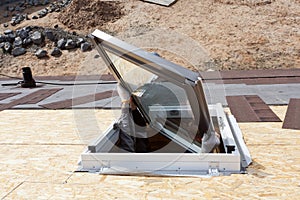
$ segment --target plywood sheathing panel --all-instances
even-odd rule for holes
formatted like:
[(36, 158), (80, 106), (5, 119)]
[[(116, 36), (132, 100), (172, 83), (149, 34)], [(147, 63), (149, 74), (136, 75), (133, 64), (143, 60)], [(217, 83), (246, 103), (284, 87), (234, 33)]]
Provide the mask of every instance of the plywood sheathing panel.
[(119, 110), (104, 110), (82, 109), (77, 110), (7, 110), (0, 112), (0, 145), (36, 145), (43, 144), (47, 145), (62, 144), (80, 144), (87, 145), (89, 141), (98, 137), (100, 133), (105, 131), (108, 126), (117, 118), (120, 116)]
[(287, 112), (284, 120), (283, 127), (283, 128), (290, 129), (295, 129), (300, 130), (300, 99), (296, 99), (292, 98), (289, 103), (288, 106)]
[(264, 102), (259, 96), (255, 95), (241, 95), (239, 96), (228, 96), (226, 97), (227, 101), (232, 113), (236, 118), (238, 122), (281, 122), (280, 118), (270, 109), (268, 105), (264, 103)]
[[(248, 169), (248, 174), (239, 174), (228, 176), (205, 178), (173, 177), (113, 176), (106, 176), (89, 173), (71, 173), (72, 168), (77, 166), (77, 159), (82, 151), (76, 145), (67, 147), (63, 146), (49, 145), (41, 148), (41, 155), (36, 155), (39, 149), (37, 146), (31, 147), (24, 145), (16, 145), (2, 144), (5, 148), (0, 150), (6, 154), (1, 154), (1, 161), (8, 159), (6, 166), (1, 165), (0, 188), (1, 193), (0, 198), (7, 194), (7, 199), (208, 199), (212, 198), (225, 199), (297, 199), (300, 195), (300, 162), (299, 158), (300, 150), (300, 135), (298, 130), (281, 130), (282, 122), (268, 123), (241, 123), (240, 126), (253, 160), (253, 164)], [(56, 128), (46, 121), (46, 114), (61, 121), (57, 125), (70, 124), (62, 127), (67, 133), (72, 125), (72, 130), (77, 129), (72, 117), (72, 110), (38, 110), (33, 114), (29, 114), (34, 110), (27, 110), (27, 114), (22, 112), (18, 115), (19, 110), (7, 110), (0, 113), (0, 123), (5, 122), (6, 130), (1, 137), (19, 134), (19, 140), (30, 135), (23, 135), (18, 132), (28, 126), (24, 123), (17, 123), (24, 115), (33, 116), (41, 116), (40, 125), (43, 129), (43, 135), (49, 137)], [(95, 112), (100, 124), (108, 127), (109, 121), (114, 120), (114, 113), (108, 110)], [(271, 107), (276, 114), (281, 117), (286, 113), (287, 106)], [(64, 141), (71, 135), (59, 134), (54, 142), (60, 139)], [(29, 157), (35, 158), (31, 162), (22, 164), (22, 160)], [(14, 111), (15, 121), (9, 118), (5, 118)], [(15, 168), (12, 172), (6, 167), (9, 162), (16, 163), (8, 165)], [(52, 156), (57, 156), (52, 160), (48, 160)], [(37, 131), (37, 126), (33, 128)]]

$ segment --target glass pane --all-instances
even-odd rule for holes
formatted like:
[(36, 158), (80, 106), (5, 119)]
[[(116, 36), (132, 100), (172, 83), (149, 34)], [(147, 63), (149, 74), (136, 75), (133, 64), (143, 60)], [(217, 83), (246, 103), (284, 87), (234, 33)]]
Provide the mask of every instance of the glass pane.
[(132, 91), (136, 90), (138, 88), (143, 85), (147, 83), (149, 83), (157, 78), (157, 76), (152, 73), (147, 71), (128, 61), (119, 57), (119, 56), (113, 54), (107, 51), (106, 52), (107, 54), (111, 60), (124, 81), (130, 86)]
[[(148, 118), (150, 125), (156, 129), (159, 132), (170, 138), (168, 139), (175, 140), (185, 146), (197, 145), (200, 149), (200, 138), (197, 137), (198, 129), (198, 121), (196, 121), (187, 95), (185, 89), (184, 89), (173, 83), (165, 80), (158, 75), (160, 74), (154, 74), (110, 52), (106, 51), (107, 54), (117, 70), (124, 82), (126, 82), (130, 88), (133, 97), (139, 107), (142, 111), (141, 112)], [(148, 136), (149, 138), (158, 132), (149, 131)], [(198, 152), (200, 150), (194, 150)]]

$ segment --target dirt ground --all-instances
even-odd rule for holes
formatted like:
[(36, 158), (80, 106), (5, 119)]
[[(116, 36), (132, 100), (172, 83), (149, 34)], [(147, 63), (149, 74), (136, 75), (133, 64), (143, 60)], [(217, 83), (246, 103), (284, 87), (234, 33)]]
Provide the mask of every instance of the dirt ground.
[[(35, 25), (50, 27), (57, 25), (70, 31), (76, 31), (83, 34), (88, 34), (99, 29), (144, 49), (157, 52), (164, 57), (172, 61), (194, 70), (228, 70), (241, 69), (300, 68), (300, 0), (184, 0), (179, 0), (170, 7), (165, 7), (147, 3), (139, 0), (123, 0), (117, 1), (95, 0), (86, 1), (75, 0), (61, 13), (52, 13), (41, 19), (25, 21), (19, 25), (8, 29), (15, 29), (29, 25)], [(104, 64), (95, 50), (85, 53), (77, 51), (63, 51), (63, 55), (58, 58), (50, 57), (46, 59), (38, 59), (31, 53), (17, 57), (0, 54), (0, 72), (11, 75), (19, 75), (22, 67), (27, 66), (31, 67), (35, 75), (56, 75), (93, 74), (105, 73)], [(0, 32), (6, 29), (1, 25)]]

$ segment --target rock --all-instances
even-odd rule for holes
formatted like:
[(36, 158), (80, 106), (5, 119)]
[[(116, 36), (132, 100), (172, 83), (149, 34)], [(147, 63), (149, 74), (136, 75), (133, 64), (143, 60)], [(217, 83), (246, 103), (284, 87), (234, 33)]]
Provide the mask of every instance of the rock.
[(16, 34), (14, 33), (10, 33), (12, 34), (8, 34), (7, 37), (7, 41), (13, 43), (16, 37)]
[(22, 29), (26, 30), (29, 34), (30, 31), (32, 31), (32, 27), (31, 26), (27, 26)]
[(15, 26), (16, 25), (15, 21), (12, 21), (10, 22), (11, 26)]
[(35, 14), (34, 16), (33, 14), (32, 19), (38, 19), (38, 18)]
[(52, 50), (51, 55), (51, 56), (58, 57), (62, 55), (62, 53), (59, 48), (56, 47)]
[(85, 42), (81, 44), (81, 51), (84, 52), (91, 50), (91, 44), (87, 42)]
[(33, 0), (33, 5), (36, 6), (40, 5), (40, 4), (39, 0)]
[(26, 47), (32, 44), (33, 43), (30, 37), (26, 38), (23, 40), (23, 46)]
[(22, 55), (26, 53), (26, 49), (21, 47), (17, 47), (13, 49), (11, 53), (12, 55), (16, 57), (17, 56), (18, 56)]
[(45, 9), (44, 9), (38, 12), (39, 19), (40, 18), (41, 18), (45, 17), (48, 13), (49, 12)]
[(42, 58), (46, 57), (48, 53), (47, 52), (47, 51), (42, 49), (38, 49), (35, 54), (38, 58)]
[(14, 42), (13, 45), (15, 47), (21, 47), (22, 45), (22, 39), (20, 37), (16, 37)]
[(22, 16), (24, 16), (26, 20), (30, 20), (29, 16), (27, 15), (29, 14), (25, 14)]
[(4, 31), (4, 34), (7, 35), (12, 34), (14, 32), (12, 30), (8, 29)]
[(12, 48), (12, 46), (10, 42), (5, 42), (4, 49), (5, 52), (11, 52)]
[(81, 47), (81, 44), (86, 41), (82, 38), (77, 38), (77, 39), (76, 43), (77, 47)]
[(5, 28), (7, 28), (9, 26), (8, 23), (4, 23), (3, 26)]
[(15, 9), (15, 7), (13, 6), (8, 6), (7, 9), (8, 11), (13, 12)]
[(59, 41), (58, 39), (57, 46), (60, 50), (61, 49), (65, 49), (66, 41), (65, 39), (60, 39)]
[(0, 45), (0, 49), (3, 49), (4, 51), (5, 42), (1, 42)]
[(60, 27), (56, 24), (57, 25), (54, 25), (55, 30), (56, 29)]
[(46, 5), (50, 3), (50, 1), (48, 0), (44, 0), (42, 3), (42, 5)]
[(7, 37), (4, 35), (0, 35), (0, 43), (5, 42), (7, 41)]
[(76, 47), (76, 42), (71, 39), (68, 39), (66, 43), (65, 48), (68, 50), (75, 49)]
[(16, 31), (16, 34), (22, 39), (24, 39), (28, 37), (29, 36), (28, 31), (24, 28), (22, 29), (20, 29)]
[(8, 12), (4, 12), (3, 16), (4, 18), (8, 18), (9, 16)]
[(54, 31), (49, 30), (45, 30), (44, 33), (47, 39), (52, 40), (50, 41), (55, 41), (55, 36), (53, 32)]
[(26, 16), (22, 14), (17, 14), (13, 17), (12, 17), (11, 21), (11, 25), (13, 26), (18, 24), (22, 22), (24, 19), (25, 21), (25, 18)]
[(36, 31), (32, 34), (31, 38), (33, 43), (37, 45), (41, 45), (43, 43), (44, 39), (44, 38), (41, 32), (37, 31)]
[(23, 9), (19, 6), (16, 6), (15, 9), (15, 11), (19, 12)]

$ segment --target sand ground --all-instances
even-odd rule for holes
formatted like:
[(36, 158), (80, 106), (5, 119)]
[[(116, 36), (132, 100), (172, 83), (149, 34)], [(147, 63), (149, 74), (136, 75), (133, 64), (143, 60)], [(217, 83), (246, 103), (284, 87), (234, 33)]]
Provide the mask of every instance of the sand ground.
[[(120, 38), (130, 43), (147, 50), (156, 51), (164, 57), (172, 61), (194, 70), (216, 70), (286, 68), (299, 68), (300, 64), (300, 0), (206, 0), (202, 1), (196, 0), (178, 0), (172, 7), (164, 7), (143, 2), (138, 0), (120, 1), (116, 4), (105, 4), (99, 0), (84, 1), (74, 0), (70, 6), (61, 13), (53, 13), (42, 19), (26, 21), (15, 27), (8, 28), (15, 29), (29, 25), (36, 25), (50, 27), (57, 25), (71, 31), (88, 34), (97, 28)], [(6, 55), (0, 55), (0, 72), (12, 75), (19, 74), (22, 67), (31, 66), (35, 75), (69, 75), (78, 73), (91, 74), (97, 74), (105, 68), (101, 60), (97, 58), (97, 51), (92, 51), (85, 54), (79, 50), (69, 52), (65, 50), (60, 58), (51, 58), (39, 60), (31, 53), (16, 58)], [(5, 29), (1, 25), (0, 32)], [(45, 46), (46, 50), (52, 46)]]

